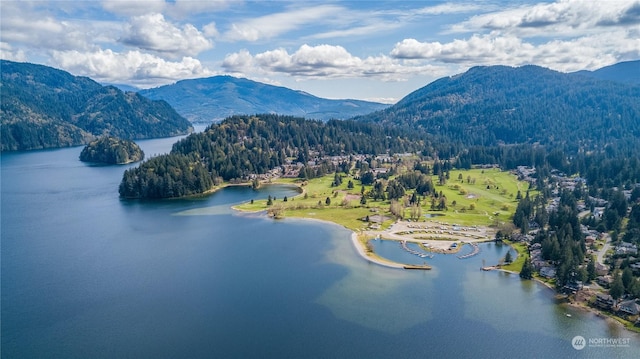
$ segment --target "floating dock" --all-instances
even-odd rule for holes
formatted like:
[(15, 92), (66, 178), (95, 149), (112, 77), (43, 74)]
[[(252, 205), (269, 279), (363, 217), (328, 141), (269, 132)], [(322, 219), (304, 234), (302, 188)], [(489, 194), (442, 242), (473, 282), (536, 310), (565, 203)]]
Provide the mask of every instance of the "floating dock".
[(409, 253), (416, 255), (422, 258), (433, 258), (434, 255), (433, 254), (429, 254), (422, 252), (418, 251), (408, 248), (406, 240), (402, 240), (401, 242), (400, 240), (400, 244), (403, 249)]
[(432, 268), (431, 266), (427, 265), (404, 265), (403, 267), (404, 269), (413, 270), (431, 270)]
[(470, 242), (472, 243), (468, 243), (473, 247), (473, 251), (472, 252), (465, 255), (458, 256), (459, 259), (464, 259), (469, 258), (476, 255), (480, 252), (480, 249), (477, 243), (473, 242)]

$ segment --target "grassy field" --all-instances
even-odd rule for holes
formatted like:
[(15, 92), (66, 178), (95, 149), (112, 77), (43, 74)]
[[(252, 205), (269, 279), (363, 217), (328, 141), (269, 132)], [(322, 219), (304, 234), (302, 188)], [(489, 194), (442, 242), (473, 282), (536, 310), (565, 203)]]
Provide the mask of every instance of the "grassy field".
[[(528, 187), (527, 183), (517, 181), (515, 175), (496, 169), (451, 170), (449, 181), (443, 185), (438, 185), (437, 177), (432, 177), (436, 192), (441, 192), (447, 199), (448, 209), (443, 211), (430, 211), (431, 201), (428, 197), (421, 202), (423, 216), (429, 214), (435, 215), (434, 220), (447, 223), (468, 226), (487, 226), (510, 221), (517, 205), (516, 197), (519, 190), (524, 197)], [(335, 175), (331, 174), (324, 177), (303, 182), (298, 179), (279, 179), (274, 182), (299, 185), (303, 191), (300, 195), (290, 198), (285, 202), (280, 198), (271, 206), (267, 206), (266, 200), (256, 201), (252, 204), (247, 203), (236, 206), (236, 209), (247, 211), (260, 211), (269, 209), (282, 217), (297, 217), (314, 218), (334, 222), (353, 230), (366, 229), (370, 224), (363, 218), (384, 215), (383, 227), (388, 226), (395, 220), (389, 211), (390, 201), (374, 201), (368, 197), (365, 205), (360, 205), (360, 193), (362, 185), (350, 176), (344, 177), (341, 186), (331, 187)], [(350, 180), (355, 184), (352, 189), (347, 188)], [(365, 193), (372, 188), (366, 185)], [(412, 195), (409, 190), (407, 195)]]
[(501, 267), (502, 269), (512, 271), (519, 273), (522, 269), (522, 267), (527, 257), (529, 256), (526, 245), (522, 243), (513, 243), (509, 241), (504, 242), (508, 244), (518, 253), (516, 259), (512, 263), (505, 265)]

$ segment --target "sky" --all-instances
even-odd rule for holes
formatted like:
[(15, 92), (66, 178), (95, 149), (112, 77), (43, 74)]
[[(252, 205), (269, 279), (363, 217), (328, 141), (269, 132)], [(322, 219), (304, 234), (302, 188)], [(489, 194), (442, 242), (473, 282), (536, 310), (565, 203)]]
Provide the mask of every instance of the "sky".
[(141, 88), (157, 87), (184, 79), (229, 75), (304, 91), (325, 98), (349, 98), (391, 103), (439, 78), (459, 74), (474, 66), (504, 65), (515, 66), (533, 64), (564, 72), (596, 69), (619, 62), (640, 59), (640, 0), (584, 0), (528, 1), (524, 0), (436, 1), (242, 1), (145, 0), (22, 1), (0, 0), (0, 58), (47, 65), (104, 83), (129, 85)]

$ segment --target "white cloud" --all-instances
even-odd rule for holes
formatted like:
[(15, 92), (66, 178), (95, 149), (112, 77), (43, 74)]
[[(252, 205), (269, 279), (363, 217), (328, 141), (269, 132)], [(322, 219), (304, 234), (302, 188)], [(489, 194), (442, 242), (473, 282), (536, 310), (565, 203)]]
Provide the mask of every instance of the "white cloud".
[(215, 22), (211, 22), (203, 27), (203, 29), (204, 35), (210, 38), (215, 38), (219, 36), (219, 32), (217, 29)]
[(0, 42), (0, 58), (2, 59), (14, 61), (19, 62), (27, 62), (27, 57), (23, 51), (19, 49), (18, 50), (14, 50), (11, 45), (5, 42)]
[(253, 57), (247, 49), (243, 49), (238, 52), (226, 55), (222, 63), (222, 67), (226, 69), (230, 72), (236, 74), (240, 74), (249, 73), (253, 71), (254, 65)]
[(565, 40), (554, 40), (539, 44), (530, 43), (512, 35), (502, 35), (498, 32), (484, 35), (474, 35), (468, 39), (462, 40), (457, 39), (447, 43), (433, 42), (421, 42), (414, 39), (406, 39), (396, 44), (391, 53), (392, 57), (402, 59), (420, 59), (434, 62), (462, 64), (466, 66), (481, 65), (493, 65), (497, 64), (512, 65), (536, 64), (562, 71), (572, 71), (584, 69), (593, 69), (611, 64), (620, 61), (640, 58), (640, 39), (633, 33), (623, 30), (614, 31)]
[(602, 26), (628, 25), (630, 21), (640, 25), (640, 14), (635, 13), (640, 6), (640, 2), (627, 0), (605, 1), (579, 0), (561, 0), (553, 3), (543, 3), (530, 6), (523, 6), (474, 16), (467, 20), (451, 27), (451, 32), (473, 32), (491, 30), (498, 30), (526, 37), (540, 36), (544, 37), (577, 36), (600, 31)]
[(153, 55), (136, 51), (129, 51), (120, 53), (109, 50), (99, 50), (94, 52), (64, 51), (54, 51), (53, 56), (55, 65), (76, 75), (87, 76), (99, 82), (131, 84), (143, 88), (152, 87), (174, 82), (181, 79), (205, 77), (214, 75), (214, 72), (202, 66), (199, 60), (187, 56), (178, 61), (168, 61)]
[(414, 39), (406, 39), (396, 44), (390, 55), (396, 58), (411, 59), (428, 59), (443, 62), (459, 63), (460, 62), (476, 62), (480, 63), (493, 62), (500, 63), (500, 60), (505, 60), (511, 57), (521, 57), (531, 52), (533, 45), (525, 43), (520, 39), (513, 36), (474, 35), (466, 40), (461, 40), (457, 39), (445, 44), (438, 42), (420, 42)]
[(33, 7), (31, 3), (15, 2), (3, 2), (0, 14), (0, 33), (4, 42), (15, 44), (20, 44), (39, 49), (81, 49), (86, 50), (92, 47), (92, 41), (101, 34), (111, 32), (110, 23), (98, 21), (90, 24), (56, 19), (47, 12)]
[(305, 44), (292, 54), (281, 48), (260, 53), (253, 56), (246, 50), (227, 55), (222, 65), (227, 71), (247, 75), (252, 74), (283, 74), (300, 78), (347, 78), (372, 77), (387, 81), (397, 81), (406, 80), (409, 76), (418, 74), (435, 76), (444, 74), (446, 70), (442, 67), (408, 61), (396, 60), (384, 55), (362, 58), (354, 56), (341, 46), (326, 45), (310, 46)]
[(193, 56), (203, 51), (213, 47), (212, 42), (205, 37), (200, 31), (190, 24), (184, 25), (181, 29), (166, 21), (162, 14), (155, 13), (151, 14), (133, 17), (126, 27), (125, 33), (120, 41), (125, 44), (147, 50), (158, 52), (174, 58), (178, 58), (182, 56)]
[(316, 21), (325, 21), (345, 10), (341, 7), (330, 5), (322, 5), (305, 8), (290, 10), (290, 11), (272, 14), (232, 24), (231, 29), (224, 33), (224, 39), (231, 41), (255, 41), (272, 38), (284, 33), (297, 29), (303, 26), (308, 26)]

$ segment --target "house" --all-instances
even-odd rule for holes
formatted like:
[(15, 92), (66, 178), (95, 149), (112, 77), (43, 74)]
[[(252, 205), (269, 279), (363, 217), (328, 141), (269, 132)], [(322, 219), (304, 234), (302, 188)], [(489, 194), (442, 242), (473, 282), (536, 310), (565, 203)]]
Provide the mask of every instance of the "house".
[(599, 276), (607, 275), (609, 272), (609, 268), (606, 266), (600, 263), (597, 263), (595, 264), (596, 274)]
[(598, 220), (602, 219), (604, 213), (605, 207), (595, 207), (593, 211), (593, 215), (596, 220)]
[(570, 293), (575, 294), (575, 293), (583, 288), (583, 284), (581, 281), (577, 281), (575, 282), (571, 282), (566, 284), (562, 289), (563, 292), (566, 293)]
[(540, 275), (546, 278), (552, 279), (550, 278), (555, 278), (556, 274), (556, 270), (555, 267), (551, 266), (544, 266), (546, 267), (541, 267), (539, 271)]
[(628, 315), (636, 315), (640, 314), (640, 305), (636, 303), (635, 298), (634, 300), (630, 300), (624, 301), (619, 303), (618, 307), (618, 311), (624, 313)]
[(635, 245), (631, 246), (625, 246), (621, 245), (615, 248), (615, 254), (618, 255), (637, 255), (638, 253), (637, 249)]
[(547, 265), (547, 262), (541, 259), (532, 259), (531, 262), (532, 264), (536, 270), (539, 270), (546, 265)]
[(625, 248), (627, 252), (635, 255), (636, 253), (637, 255), (637, 249), (638, 249), (636, 245), (631, 243), (625, 242), (621, 242), (617, 249), (620, 248)]
[(613, 278), (609, 275), (606, 275), (602, 276), (598, 276), (596, 280), (598, 284), (604, 287), (608, 287), (607, 288), (613, 283)]
[(612, 297), (608, 294), (598, 293), (596, 297), (596, 303), (595, 301), (596, 306), (605, 309), (611, 309), (615, 303), (613, 297)]

